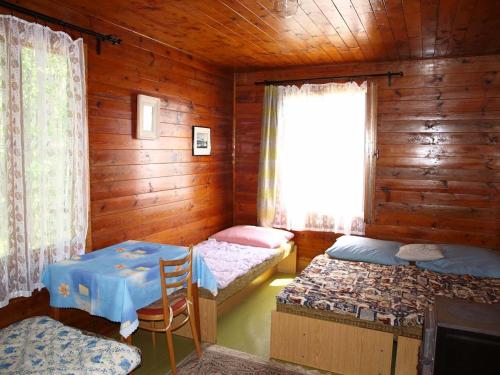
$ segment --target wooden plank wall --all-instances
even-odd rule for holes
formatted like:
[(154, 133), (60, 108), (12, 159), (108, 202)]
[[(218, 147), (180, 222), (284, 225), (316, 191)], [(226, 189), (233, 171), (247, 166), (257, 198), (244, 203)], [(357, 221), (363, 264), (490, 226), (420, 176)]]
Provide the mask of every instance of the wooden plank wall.
[[(205, 239), (211, 234), (232, 224), (232, 131), (233, 75), (166, 46), (109, 24), (91, 16), (43, 1), (19, 2), (30, 8), (106, 34), (113, 33), (124, 40), (119, 47), (103, 42), (101, 55), (96, 55), (94, 39), (84, 39), (88, 45), (88, 103), (90, 158), (91, 205), (92, 238), (94, 250), (129, 239), (137, 239), (170, 244), (189, 245)], [(140, 93), (162, 98), (160, 138), (152, 141), (135, 139), (136, 97)], [(48, 295), (43, 292), (29, 299), (18, 299), (0, 311), (0, 328), (27, 315), (48, 313)], [(192, 125), (209, 126), (212, 130), (212, 156), (194, 157), (191, 150)], [(62, 320), (91, 330), (101, 329), (94, 320), (74, 312), (64, 312)]]
[[(439, 242), (471, 244), (500, 249), (500, 145), (500, 56), (492, 56), (382, 63), (370, 63), (294, 68), (236, 74), (235, 190), (235, 223), (256, 223), (256, 199), (263, 87), (254, 85), (254, 81), (381, 72), (403, 70), (406, 76), (394, 80), (390, 88), (386, 79), (378, 79), (378, 146), (381, 158), (377, 161), (375, 206), (375, 222), (367, 228), (367, 236), (411, 242)], [(333, 233), (301, 232), (296, 237), (299, 253), (299, 268), (303, 268), (316, 255), (324, 251), (333, 241), (337, 235)]]

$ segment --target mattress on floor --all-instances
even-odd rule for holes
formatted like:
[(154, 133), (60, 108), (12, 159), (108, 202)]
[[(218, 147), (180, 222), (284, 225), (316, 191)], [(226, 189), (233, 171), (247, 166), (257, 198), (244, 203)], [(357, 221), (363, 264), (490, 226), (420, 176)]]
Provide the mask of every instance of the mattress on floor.
[(354, 262), (335, 259), (325, 254), (316, 257), (304, 271), (281, 291), (277, 298), (277, 311), (290, 313), (359, 326), (365, 328), (375, 329), (409, 337), (420, 338), (425, 310), (433, 302), (436, 295), (462, 299), (482, 303), (500, 303), (500, 279), (482, 278), (466, 275), (442, 274), (420, 269), (411, 265), (406, 266), (402, 265), (392, 266), (360, 262)]
[[(215, 269), (223, 270), (224, 269), (230, 270), (233, 268), (238, 270), (236, 277), (232, 277), (231, 281), (218, 290), (218, 294), (215, 296), (207, 290), (203, 289), (198, 290), (200, 297), (208, 299), (214, 299), (219, 304), (226, 300), (244, 288), (260, 275), (278, 264), (292, 252), (295, 246), (293, 241), (288, 242), (277, 249), (267, 249), (254, 247), (245, 245), (231, 244), (224, 242), (213, 240), (209, 240), (203, 242), (195, 247), (200, 250), (199, 246), (205, 244), (209, 241), (215, 241), (210, 244), (210, 247), (203, 246), (201, 253), (205, 260), (209, 269), (213, 272), (215, 277), (218, 281), (222, 279), (227, 280), (227, 277), (221, 278), (221, 274), (215, 271)], [(241, 266), (235, 264), (249, 262), (255, 253), (264, 251), (267, 254), (272, 255), (267, 257), (259, 262), (251, 261), (252, 266), (247, 268), (245, 272), (241, 272)], [(232, 252), (230, 257), (224, 257), (221, 249)], [(221, 255), (215, 260), (216, 254)], [(214, 268), (214, 261), (218, 262)]]
[(127, 374), (136, 368), (141, 362), (141, 354), (138, 348), (109, 339), (98, 337), (67, 326), (46, 316), (39, 316), (20, 321), (0, 330), (0, 374)]

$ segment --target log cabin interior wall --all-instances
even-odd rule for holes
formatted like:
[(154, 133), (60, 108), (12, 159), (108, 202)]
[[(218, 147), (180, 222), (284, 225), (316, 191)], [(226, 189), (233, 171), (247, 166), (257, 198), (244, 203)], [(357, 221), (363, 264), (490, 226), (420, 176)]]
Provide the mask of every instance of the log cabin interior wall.
[[(232, 127), (233, 75), (193, 57), (90, 16), (44, 1), (30, 1), (26, 6), (33, 10), (106, 33), (116, 34), (124, 40), (118, 47), (103, 42), (101, 55), (96, 55), (94, 39), (83, 38), (88, 45), (87, 78), (90, 162), (91, 222), (93, 248), (97, 249), (129, 239), (184, 245), (197, 243), (211, 234), (232, 224)], [(160, 136), (157, 140), (139, 140), (135, 138), (136, 110), (136, 98), (139, 93), (162, 98)], [(48, 313), (48, 294), (44, 290), (27, 299), (19, 298), (0, 310), (0, 327), (29, 316)], [(191, 156), (192, 125), (209, 126), (212, 130), (212, 156)], [(95, 318), (75, 310), (63, 311), (62, 318), (67, 323), (98, 332), (109, 326), (104, 319)], [(14, 13), (18, 17), (30, 19)]]
[[(236, 74), (235, 192), (235, 220), (237, 224), (256, 223), (256, 200), (263, 86), (254, 85), (255, 81), (358, 74), (403, 70), (406, 76), (393, 79), (392, 87), (388, 87), (387, 79), (378, 79), (378, 145), (380, 157), (376, 164), (375, 220), (367, 227), (366, 235), (378, 238), (399, 240), (407, 242), (439, 242), (471, 244), (500, 249), (499, 191), (500, 187), (500, 74), (500, 56), (491, 56), (410, 61), (399, 63), (368, 63), (294, 68)], [(299, 253), (299, 265), (302, 269), (315, 256), (332, 244), (337, 234), (316, 232), (300, 232), (295, 234)]]
[[(406, 75), (390, 88), (380, 79), (378, 136), (381, 157), (377, 164), (376, 221), (367, 229), (367, 235), (405, 240), (460, 242), (499, 248), (499, 174), (500, 84), (499, 80), (500, 56), (441, 59), (445, 57), (500, 53), (500, 40), (495, 36), (500, 25), (499, 8), (495, 1), (356, 1), (302, 0), (297, 15), (284, 21), (272, 13), (272, 1), (197, 0), (187, 1), (148, 1), (16, 0), (17, 4), (106, 34), (111, 32), (124, 40), (121, 46), (102, 45), (102, 55), (95, 55), (95, 41), (88, 38), (88, 104), (90, 137), (92, 241), (94, 249), (131, 238), (178, 244), (191, 244), (232, 223), (255, 223), (262, 86), (253, 86), (255, 80), (404, 70)], [(134, 139), (135, 102), (138, 93), (162, 97), (160, 138), (154, 142)], [(0, 311), (0, 327), (27, 316), (48, 313), (48, 293), (41, 292), (28, 299), (17, 299)], [(296, 233), (301, 266), (332, 243), (337, 234), (313, 232)], [(191, 157), (191, 125), (211, 126), (213, 134), (213, 156)], [(62, 312), (63, 322), (98, 332), (111, 326), (104, 320), (71, 310)], [(233, 75), (229, 72), (277, 68), (281, 69)], [(376, 63), (372, 61), (404, 61), (412, 58), (413, 62)], [(343, 65), (311, 67), (326, 63)], [(12, 13), (0, 7), (0, 13)]]

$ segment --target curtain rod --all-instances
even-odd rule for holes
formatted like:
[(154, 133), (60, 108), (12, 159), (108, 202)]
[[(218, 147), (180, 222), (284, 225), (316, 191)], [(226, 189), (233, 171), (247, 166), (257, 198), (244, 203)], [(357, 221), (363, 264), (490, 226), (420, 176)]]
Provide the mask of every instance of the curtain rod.
[(395, 72), (389, 72), (383, 73), (366, 74), (358, 75), (336, 76), (330, 77), (314, 77), (298, 79), (282, 80), (273, 81), (269, 80), (259, 81), (255, 82), (255, 85), (275, 85), (291, 83), (297, 83), (301, 82), (304, 83), (309, 81), (322, 80), (352, 79), (357, 78), (382, 77), (387, 77), (388, 81), (388, 85), (391, 86), (392, 82), (392, 77), (403, 77), (404, 75), (403, 71)]
[(39, 19), (50, 23), (59, 25), (63, 27), (75, 30), (81, 33), (86, 34), (92, 36), (96, 38), (96, 50), (97, 54), (100, 54), (102, 41), (112, 43), (113, 45), (117, 45), (121, 43), (121, 39), (115, 36), (98, 33), (90, 29), (84, 28), (64, 21), (20, 6), (4, 1), (0, 0), (0, 6), (35, 18), (35, 21)]

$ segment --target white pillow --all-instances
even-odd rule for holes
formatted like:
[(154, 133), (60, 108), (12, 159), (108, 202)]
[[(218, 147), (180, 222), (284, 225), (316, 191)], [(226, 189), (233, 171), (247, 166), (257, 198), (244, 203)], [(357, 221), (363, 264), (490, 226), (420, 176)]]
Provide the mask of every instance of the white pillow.
[(429, 261), (436, 260), (444, 258), (443, 252), (440, 246), (435, 244), (409, 244), (400, 247), (398, 252), (396, 255), (398, 258), (411, 261)]

